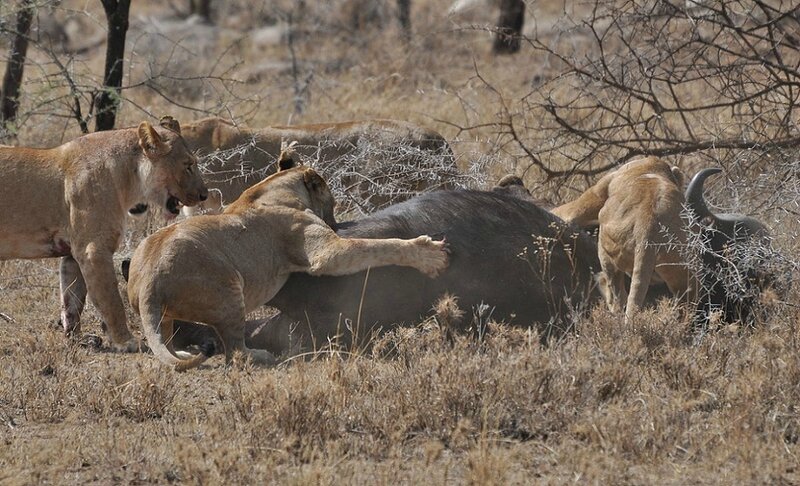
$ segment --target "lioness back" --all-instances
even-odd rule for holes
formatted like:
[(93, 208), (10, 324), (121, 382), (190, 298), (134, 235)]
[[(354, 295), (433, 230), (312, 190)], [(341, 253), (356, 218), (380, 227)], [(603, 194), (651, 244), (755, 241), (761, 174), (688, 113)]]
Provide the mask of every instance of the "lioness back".
[(233, 232), (232, 224), (225, 224), (227, 217), (219, 216), (210, 221), (204, 216), (197, 216), (181, 223), (163, 228), (154, 233), (141, 242), (132, 256), (128, 288), (131, 305), (138, 313), (140, 292), (149, 292), (170, 303), (170, 311), (183, 311), (197, 305), (196, 301), (191, 300), (192, 296), (204, 296), (212, 282), (219, 282), (231, 276), (224, 262), (220, 262), (221, 254), (209, 250), (220, 243), (218, 232), (227, 230)]
[(191, 148), (206, 157), (205, 176), (210, 186), (221, 190), (224, 204), (232, 202), (249, 186), (275, 172), (275, 162), (280, 153), (281, 142), (298, 141), (295, 149), (302, 159), (312, 163), (329, 182), (337, 198), (359, 210), (366, 211), (405, 199), (421, 191), (439, 187), (456, 187), (460, 176), (452, 151), (443, 137), (438, 133), (409, 122), (381, 119), (289, 126), (279, 125), (256, 129), (237, 126), (225, 119), (213, 117), (199, 120), (184, 128), (184, 135)]

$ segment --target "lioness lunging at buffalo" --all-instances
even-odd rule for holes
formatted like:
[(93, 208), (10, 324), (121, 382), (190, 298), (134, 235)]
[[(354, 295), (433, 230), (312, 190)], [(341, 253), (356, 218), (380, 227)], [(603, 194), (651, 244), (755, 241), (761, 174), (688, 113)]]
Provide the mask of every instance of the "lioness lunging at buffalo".
[(128, 294), (132, 307), (142, 318), (144, 331), (151, 349), (161, 361), (182, 370), (197, 366), (208, 358), (204, 352), (187, 360), (177, 357), (169, 340), (173, 332), (173, 319), (198, 322), (213, 327), (219, 335), (228, 362), (236, 349), (246, 352), (257, 362), (269, 363), (274, 359), (267, 351), (246, 349), (244, 331), (246, 314), (269, 301), (282, 287), (292, 272), (305, 272), (315, 275), (340, 275), (358, 272), (373, 266), (392, 265), (411, 266), (432, 277), (445, 269), (448, 259), (444, 243), (422, 235), (413, 239), (342, 239), (332, 230), (334, 201), (325, 181), (312, 169), (301, 167), (287, 167), (247, 190), (220, 215), (199, 215), (160, 230), (144, 240), (135, 252), (130, 263)]
[(52, 149), (2, 147), (0, 153), (0, 259), (29, 259), (61, 257), (61, 323), (68, 334), (79, 331), (81, 313), (88, 293), (101, 315), (114, 346), (120, 349), (133, 350), (139, 347), (127, 327), (123, 304), (118, 291), (112, 256), (124, 234), (126, 213), (134, 208), (140, 212), (148, 206), (164, 208), (169, 215), (177, 215), (180, 203), (192, 205), (206, 198), (207, 190), (197, 169), (196, 160), (180, 136), (180, 126), (172, 118), (165, 118), (159, 128), (142, 121), (139, 127), (89, 134)]
[[(686, 223), (680, 218), (684, 203), (683, 186), (684, 176), (680, 170), (655, 157), (649, 157), (630, 162), (603, 177), (574, 201), (555, 208), (552, 212), (566, 221), (581, 226), (599, 224), (598, 254), (605, 279), (601, 284), (601, 290), (605, 290), (607, 301), (612, 311), (621, 311), (624, 305), (626, 321), (642, 308), (653, 274), (657, 274), (668, 286), (672, 294), (687, 299), (694, 299), (696, 285), (680, 250), (687, 240)], [(626, 273), (631, 277), (630, 293), (626, 289)]]

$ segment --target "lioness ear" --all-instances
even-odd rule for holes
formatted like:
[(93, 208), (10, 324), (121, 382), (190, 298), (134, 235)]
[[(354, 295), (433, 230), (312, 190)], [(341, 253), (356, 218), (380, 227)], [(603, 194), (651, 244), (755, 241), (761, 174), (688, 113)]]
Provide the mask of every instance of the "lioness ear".
[(677, 166), (672, 166), (671, 169), (672, 174), (678, 186), (681, 187), (684, 185), (686, 177), (682, 170)]
[(181, 134), (181, 128), (179, 122), (171, 116), (165, 115), (160, 118), (159, 123), (162, 127), (170, 130), (178, 134)]
[(284, 171), (301, 165), (297, 162), (297, 155), (293, 147), (297, 144), (297, 140), (288, 144), (284, 140), (281, 143), (281, 151), (278, 158), (278, 171)]
[(319, 192), (321, 188), (326, 186), (324, 179), (312, 169), (308, 168), (303, 171), (304, 182), (309, 192)]
[(139, 144), (148, 156), (153, 155), (162, 155), (169, 152), (169, 147), (161, 138), (152, 126), (147, 121), (143, 121), (138, 128)]

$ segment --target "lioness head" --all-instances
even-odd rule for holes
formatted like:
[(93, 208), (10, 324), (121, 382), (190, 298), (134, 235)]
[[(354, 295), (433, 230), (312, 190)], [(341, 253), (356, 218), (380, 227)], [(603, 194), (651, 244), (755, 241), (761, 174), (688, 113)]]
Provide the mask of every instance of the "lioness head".
[(310, 203), (309, 208), (318, 216), (326, 222), (329, 226), (334, 227), (336, 224), (334, 213), (336, 202), (327, 184), (324, 180), (317, 172), (310, 168), (302, 168), (298, 155), (294, 149), (297, 142), (287, 143), (282, 140), (281, 149), (277, 163), (279, 173), (297, 167), (301, 167), (303, 171), (303, 180), (310, 198)]
[(322, 177), (313, 170), (309, 168), (305, 168), (303, 174), (303, 179), (311, 200), (310, 209), (330, 226), (335, 228), (336, 222), (334, 214), (335, 200), (328, 186)]
[(145, 185), (148, 198), (165, 209), (168, 216), (176, 216), (180, 211), (180, 204), (191, 206), (205, 200), (209, 194), (198, 169), (196, 157), (190, 150), (181, 136), (179, 123), (170, 117), (163, 117), (160, 127), (156, 128), (146, 121), (141, 123), (138, 128), (139, 144), (146, 157), (151, 163), (151, 169), (147, 172)]

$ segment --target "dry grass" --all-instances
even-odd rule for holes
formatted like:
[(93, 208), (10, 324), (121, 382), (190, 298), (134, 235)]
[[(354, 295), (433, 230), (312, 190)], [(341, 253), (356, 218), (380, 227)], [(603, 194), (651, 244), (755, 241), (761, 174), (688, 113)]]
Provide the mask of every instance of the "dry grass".
[[(425, 481), (490, 484), (573, 481), (603, 483), (796, 483), (800, 478), (797, 462), (800, 416), (795, 403), (800, 397), (799, 330), (793, 324), (797, 314), (785, 314), (751, 332), (729, 328), (707, 337), (699, 346), (692, 345), (673, 310), (664, 305), (642, 315), (632, 327), (599, 308), (580, 325), (578, 334), (544, 348), (532, 332), (495, 326), (482, 344), (458, 335), (453, 342), (435, 326), (399, 330), (380, 339), (373, 354), (323, 356), (311, 361), (294, 361), (272, 369), (255, 368), (244, 362), (225, 369), (217, 357), (211, 365), (193, 373), (177, 374), (166, 370), (150, 356), (98, 353), (64, 341), (59, 332), (43, 325), (51, 315), (41, 311), (21, 316), (15, 325), (3, 325), (0, 347), (1, 480), (10, 484), (36, 482), (133, 482), (248, 483), (274, 481), (294, 483), (419, 483)], [(15, 299), (25, 299), (35, 291), (18, 292)]]
[[(584, 483), (607, 484), (800, 483), (800, 410), (800, 332), (796, 308), (787, 305), (751, 331), (728, 327), (695, 344), (669, 302), (642, 314), (631, 327), (599, 307), (579, 323), (575, 334), (544, 347), (532, 332), (496, 326), (482, 343), (448, 333), (431, 324), (386, 334), (370, 352), (330, 354), (266, 369), (241, 363), (225, 368), (218, 357), (196, 372), (177, 374), (165, 369), (150, 355), (118, 355), (87, 348), (66, 340), (52, 324), (58, 313), (57, 261), (0, 262), (0, 311), (15, 323), (0, 317), (0, 484), (234, 483), (329, 484), (465, 483), (476, 484)], [(303, 76), (314, 71), (300, 113), (294, 114), (294, 79), (283, 69), (253, 70), (265, 61), (288, 62), (287, 45), (259, 45), (242, 30), (280, 19), (288, 0), (250, 12), (236, 2), (226, 2), (225, 30), (208, 45), (207, 62), (188, 57), (177, 75), (198, 74), (224, 60), (213, 72), (242, 82), (164, 82), (165, 93), (182, 104), (234, 116), (251, 124), (324, 121), (381, 116), (412, 120), (440, 130), (453, 144), (463, 168), (476, 158), (486, 164), (490, 181), (524, 166), (525, 158), (490, 127), (462, 133), (455, 127), (497, 122), (498, 96), (475, 77), (476, 68), (509, 101), (528, 93), (532, 79), (551, 76), (556, 67), (532, 51), (501, 58), (491, 57), (486, 33), (459, 30), (441, 17), (442, 1), (414, 0), (412, 45), (404, 46), (392, 18), (380, 29), (350, 32), (346, 17), (325, 15), (322, 1), (306, 22), (321, 27), (298, 40), (296, 54), (304, 63)], [(764, 194), (757, 213), (777, 232), (778, 247), (797, 258), (797, 221), (766, 182), (756, 186)], [(65, 104), (30, 117), (19, 133), (20, 144), (51, 145), (76, 135), (75, 123), (59, 117)], [(170, 113), (185, 120), (202, 114), (170, 104), (145, 86), (127, 90), (120, 125), (132, 125), (148, 114)], [(711, 191), (734, 208), (757, 199), (746, 173), (738, 180), (716, 182)], [(97, 76), (102, 66), (101, 45), (75, 57), (75, 68)], [(42, 74), (54, 67), (29, 70), (27, 93), (51, 93)], [(544, 1), (538, 28), (551, 28), (562, 7), (561, 1)], [(133, 15), (164, 15), (163, 2), (134, 2)], [(102, 21), (99, 2), (63, 1), (64, 7), (89, 10)], [(84, 315), (84, 330), (99, 333), (98, 314), (90, 305)], [(129, 79), (143, 75), (145, 53), (133, 54)], [(30, 97), (23, 109), (33, 109)], [(784, 195), (798, 193), (787, 186)]]

